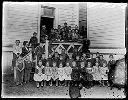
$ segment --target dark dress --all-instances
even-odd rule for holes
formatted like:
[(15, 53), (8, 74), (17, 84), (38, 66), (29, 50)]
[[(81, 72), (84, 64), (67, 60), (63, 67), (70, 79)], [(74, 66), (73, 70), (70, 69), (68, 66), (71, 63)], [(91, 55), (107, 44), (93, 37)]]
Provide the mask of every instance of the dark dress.
[(80, 72), (78, 68), (77, 67), (72, 69), (71, 78), (73, 81), (79, 81), (80, 79)]
[(108, 74), (108, 78), (110, 85), (112, 85), (112, 81), (114, 78), (114, 74), (116, 62), (115, 60), (110, 60), (108, 63), (109, 73)]

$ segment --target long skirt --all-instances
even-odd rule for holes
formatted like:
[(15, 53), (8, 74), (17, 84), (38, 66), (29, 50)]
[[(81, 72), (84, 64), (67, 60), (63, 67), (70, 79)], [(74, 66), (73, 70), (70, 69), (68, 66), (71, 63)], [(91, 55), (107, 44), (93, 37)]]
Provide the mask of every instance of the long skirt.
[(38, 75), (40, 74), (34, 74), (34, 81), (39, 81), (40, 83), (43, 79), (44, 81), (45, 74)]

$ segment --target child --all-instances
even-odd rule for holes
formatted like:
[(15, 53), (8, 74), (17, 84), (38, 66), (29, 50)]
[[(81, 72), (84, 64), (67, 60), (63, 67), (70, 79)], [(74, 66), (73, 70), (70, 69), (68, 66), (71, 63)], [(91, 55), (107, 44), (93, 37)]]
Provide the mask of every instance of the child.
[(92, 76), (93, 74), (93, 79), (96, 83), (96, 81), (100, 82), (101, 78), (101, 77), (99, 69), (99, 63), (97, 61), (93, 67), (93, 71)]
[(41, 57), (42, 63), (42, 65), (45, 66), (46, 65), (46, 61), (47, 61), (45, 58), (45, 54), (42, 54), (42, 59)]
[(75, 61), (73, 61), (72, 64), (72, 74), (71, 72), (72, 85), (75, 86), (73, 85), (78, 86), (79, 85), (80, 75), (80, 73)]
[(85, 62), (83, 60), (80, 64), (80, 83), (83, 85), (81, 86), (86, 86), (86, 71)]
[(100, 55), (99, 63), (100, 67), (103, 67), (103, 63), (107, 63), (107, 61), (103, 59), (103, 55)]
[(46, 62), (45, 71), (45, 77), (44, 81), (45, 79), (45, 85), (47, 80), (48, 85), (50, 85), (49, 82), (51, 80), (52, 74), (52, 68), (50, 66), (49, 61)]
[(108, 86), (108, 75), (109, 69), (108, 71), (107, 63), (103, 63), (103, 67), (100, 67), (100, 71), (101, 79), (101, 83), (104, 87), (105, 85), (105, 80), (107, 83)]
[(39, 84), (40, 82), (42, 87), (43, 85), (43, 81), (45, 76), (44, 71), (44, 66), (42, 65), (42, 61), (40, 59), (36, 67), (34, 77), (35, 82), (36, 80), (37, 88), (39, 87)]
[(65, 77), (64, 73), (65, 75), (63, 66), (62, 62), (60, 62), (58, 70), (59, 81), (59, 85), (62, 85), (62, 81), (64, 81), (64, 75)]
[(81, 61), (85, 63), (85, 68), (87, 65), (87, 57), (85, 53), (83, 53), (81, 59)]
[(114, 59), (113, 55), (111, 53), (109, 56), (110, 61), (109, 59), (108, 63), (108, 67), (109, 71), (108, 76), (108, 80), (111, 87), (112, 85), (112, 83), (114, 82), (112, 82), (115, 69), (115, 65), (116, 61)]
[(76, 57), (76, 62), (78, 69), (80, 66), (80, 56), (78, 54)]
[[(53, 81), (55, 81), (57, 87), (58, 85), (58, 69), (57, 64), (54, 60), (53, 62), (52, 73), (52, 77)], [(51, 81), (51, 86), (52, 84), (52, 79)]]
[(71, 77), (72, 69), (69, 62), (67, 62), (65, 68), (64, 66), (65, 78), (65, 85), (68, 86), (70, 85)]
[(95, 63), (95, 58), (93, 58), (93, 54), (90, 54), (90, 58), (88, 58), (88, 61), (92, 62), (91, 63), (93, 67)]
[(20, 55), (16, 62), (16, 85), (22, 85), (23, 83), (24, 69), (24, 63), (22, 57), (22, 55)]
[(24, 72), (24, 79), (25, 83), (26, 83), (30, 81), (30, 74), (32, 70), (32, 62), (30, 60), (30, 56), (27, 56), (26, 60), (24, 62), (25, 67)]
[(72, 67), (72, 62), (74, 61), (72, 57), (72, 54), (70, 52), (69, 57), (66, 62), (69, 62), (69, 66)]
[(92, 87), (93, 83), (92, 84), (93, 79), (93, 75), (92, 74), (93, 70), (92, 67), (91, 62), (89, 62), (87, 63), (86, 72), (87, 72), (86, 76), (88, 83), (89, 87), (88, 88)]

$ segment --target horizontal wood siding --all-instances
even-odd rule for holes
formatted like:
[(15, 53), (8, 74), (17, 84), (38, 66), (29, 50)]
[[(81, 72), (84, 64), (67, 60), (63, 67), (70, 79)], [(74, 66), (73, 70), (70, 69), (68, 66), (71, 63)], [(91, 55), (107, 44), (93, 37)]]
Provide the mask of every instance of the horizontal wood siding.
[(26, 3), (22, 4), (18, 3), (20, 4), (8, 3), (10, 4), (6, 4), (5, 7), (6, 9), (4, 10), (5, 14), (6, 15), (4, 15), (6, 19), (5, 18), (5, 23), (3, 23), (5, 27), (4, 27), (6, 31), (5, 30), (2, 36), (3, 38), (2, 43), (3, 41), (3, 46), (13, 45), (14, 44), (16, 39), (22, 40), (20, 41), (22, 42), (26, 40), (28, 41), (32, 35), (33, 32), (37, 32), (38, 28), (37, 25), (38, 27), (38, 5), (32, 4), (30, 5)]
[(79, 3), (79, 28), (81, 29), (82, 26), (87, 27), (87, 3)]
[(125, 48), (125, 11), (124, 6), (123, 4), (103, 3), (88, 3), (87, 6), (88, 6), (87, 9), (88, 28), (89, 39), (91, 40), (91, 47), (108, 47), (121, 48)]

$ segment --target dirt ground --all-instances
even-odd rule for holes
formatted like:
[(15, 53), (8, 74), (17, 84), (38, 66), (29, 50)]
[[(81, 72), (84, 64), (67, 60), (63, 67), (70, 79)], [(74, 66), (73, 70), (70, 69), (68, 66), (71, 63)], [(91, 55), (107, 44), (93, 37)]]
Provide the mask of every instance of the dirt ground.
[[(13, 75), (5, 75), (7, 76), (3, 77), (2, 84), (2, 97), (5, 98), (70, 98), (69, 95), (69, 87), (61, 86), (55, 87), (57, 86), (46, 86), (37, 88), (35, 83), (34, 81), (23, 85), (21, 86), (16, 86), (13, 81)], [(104, 86), (106, 87), (100, 87), (96, 85), (95, 86), (89, 89), (85, 88), (84, 88), (80, 91), (81, 95), (81, 98), (125, 98), (124, 91), (124, 89), (119, 90), (116, 88), (112, 88), (114, 89), (110, 90), (110, 87)]]

